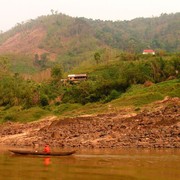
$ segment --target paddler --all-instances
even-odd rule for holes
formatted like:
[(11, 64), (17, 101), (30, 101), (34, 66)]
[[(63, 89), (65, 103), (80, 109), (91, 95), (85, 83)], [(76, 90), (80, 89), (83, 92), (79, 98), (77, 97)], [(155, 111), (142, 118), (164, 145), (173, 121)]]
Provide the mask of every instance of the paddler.
[(46, 144), (44, 148), (44, 152), (46, 153), (50, 153), (50, 148), (48, 144)]

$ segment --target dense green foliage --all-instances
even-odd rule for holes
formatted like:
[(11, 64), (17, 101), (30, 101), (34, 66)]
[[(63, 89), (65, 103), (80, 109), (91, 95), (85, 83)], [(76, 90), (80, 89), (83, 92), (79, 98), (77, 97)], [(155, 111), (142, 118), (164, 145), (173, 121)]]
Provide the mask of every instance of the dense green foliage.
[(145, 87), (144, 85), (134, 85), (128, 88), (126, 92), (117, 99), (108, 103), (104, 104), (100, 103), (89, 103), (85, 105), (68, 103), (62, 103), (58, 105), (50, 105), (45, 108), (38, 107), (38, 106), (26, 109), (24, 109), (20, 106), (14, 106), (10, 108), (0, 107), (0, 122), (11, 121), (20, 121), (24, 122), (36, 120), (44, 116), (51, 115), (56, 114), (54, 115), (69, 116), (74, 116), (88, 114), (92, 114), (112, 112), (120, 110), (122, 108), (133, 106), (135, 111), (141, 109), (141, 106), (148, 104), (155, 101), (165, 99), (163, 98), (167, 96), (172, 97), (180, 97), (180, 80), (170, 80), (155, 84), (149, 87)]
[[(102, 101), (103, 103), (108, 102), (119, 97), (122, 93), (126, 92), (127, 88), (134, 84), (143, 84), (148, 81), (152, 83), (158, 83), (170, 79), (179, 78), (180, 64), (179, 55), (163, 56), (138, 56), (124, 60), (121, 59), (108, 64), (100, 64), (95, 66), (88, 73), (88, 80), (82, 82), (77, 84), (62, 84), (61, 80), (63, 71), (62, 72), (62, 67), (58, 64), (54, 65), (51, 70), (51, 79), (48, 81), (40, 84), (34, 82), (30, 80), (24, 80), (20, 75), (16, 73), (12, 73), (8, 72), (8, 67), (7, 63), (4, 59), (0, 61), (1, 65), (0, 86), (0, 106), (7, 106), (9, 107), (19, 105), (23, 106), (24, 108), (31, 107), (36, 105), (45, 106), (49, 105), (49, 103), (54, 103), (61, 101), (65, 103), (79, 103), (83, 104)], [(124, 57), (127, 55), (123, 55), (123, 59)]]
[(34, 99), (35, 94), (36, 90), (34, 83), (29, 81), (25, 81), (21, 78), (17, 76), (4, 75), (4, 76), (0, 78), (0, 106), (9, 106), (22, 105), (26, 107), (30, 107), (34, 104), (36, 103)]
[(179, 75), (180, 69), (180, 61), (178, 55), (177, 56), (167, 57), (148, 57), (148, 60), (138, 57), (139, 60), (120, 61), (115, 63), (112, 65), (101, 65), (97, 66), (93, 72), (89, 73), (89, 77), (88, 81), (83, 82), (75, 86), (70, 86), (66, 87), (64, 96), (63, 101), (66, 102), (80, 103), (85, 104), (89, 102), (96, 102), (98, 101), (107, 102), (119, 96), (124, 92), (125, 92), (127, 88), (134, 84), (143, 84), (148, 81), (154, 83), (158, 83), (172, 78), (176, 78), (180, 77)]

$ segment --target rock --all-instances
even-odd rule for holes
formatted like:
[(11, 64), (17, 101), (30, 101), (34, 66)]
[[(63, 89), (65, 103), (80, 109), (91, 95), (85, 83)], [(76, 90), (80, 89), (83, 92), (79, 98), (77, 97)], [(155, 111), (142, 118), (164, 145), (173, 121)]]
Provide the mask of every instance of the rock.
[(180, 98), (173, 98), (167, 97), (162, 101), (155, 102), (155, 108), (150, 111), (147, 109), (140, 112), (134, 116), (122, 112), (107, 114), (103, 114), (95, 116), (85, 116), (70, 118), (66, 118), (59, 120), (56, 118), (52, 119), (47, 117), (44, 121), (39, 121), (25, 124), (19, 123), (5, 123), (0, 126), (0, 144), (3, 144), (17, 146), (32, 146), (32, 142), (36, 142), (43, 147), (45, 142), (54, 147), (60, 147), (103, 148), (137, 147), (146, 148), (180, 148), (180, 141), (179, 143), (180, 135)]
[(146, 81), (144, 84), (145, 87), (148, 87), (154, 85), (154, 83), (150, 81)]

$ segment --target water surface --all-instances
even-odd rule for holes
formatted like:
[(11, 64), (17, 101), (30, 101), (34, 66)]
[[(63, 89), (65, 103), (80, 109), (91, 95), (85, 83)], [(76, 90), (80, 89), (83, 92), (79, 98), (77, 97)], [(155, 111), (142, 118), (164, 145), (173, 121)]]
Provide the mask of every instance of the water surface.
[(79, 150), (76, 154), (72, 156), (62, 157), (48, 157), (24, 156), (20, 156), (14, 155), (5, 150), (0, 149), (0, 180), (19, 180), (30, 179), (34, 180), (38, 179), (47, 180), (51, 179), (54, 180), (77, 180), (97, 180), (110, 180), (116, 179), (119, 180), (178, 180), (180, 179), (180, 149), (153, 150), (137, 149), (108, 150)]

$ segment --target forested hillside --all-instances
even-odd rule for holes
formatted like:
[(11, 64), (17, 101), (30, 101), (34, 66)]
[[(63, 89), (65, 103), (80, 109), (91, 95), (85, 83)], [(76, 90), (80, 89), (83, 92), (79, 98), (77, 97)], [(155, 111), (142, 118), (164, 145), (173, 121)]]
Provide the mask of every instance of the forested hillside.
[(180, 39), (178, 38), (180, 34), (180, 13), (175, 13), (177, 14), (172, 14), (168, 15), (163, 13), (160, 17), (146, 18), (139, 18), (129, 21), (118, 22), (114, 22), (108, 21), (109, 22), (96, 21), (92, 21), (93, 26), (96, 30), (96, 37), (105, 43), (113, 47), (121, 49), (125, 51), (136, 52), (142, 52), (143, 48), (161, 49), (169, 52), (173, 52), (180, 51)]
[[(39, 17), (35, 20), (31, 19), (26, 22), (18, 23), (15, 27), (8, 31), (0, 34), (0, 54), (7, 55), (13, 65), (11, 69), (15, 72), (29, 74), (50, 67), (53, 62), (59, 62), (63, 67), (64, 71), (70, 71), (74, 68), (82, 64), (94, 64), (94, 54), (98, 52), (101, 56), (101, 61), (107, 61), (110, 59), (114, 59), (124, 52), (133, 54), (140, 53), (145, 49), (152, 48), (158, 53), (165, 53), (180, 52), (180, 13), (172, 14), (163, 14), (159, 17), (145, 18), (139, 18), (128, 21), (108, 21), (94, 20), (83, 18), (74, 18), (63, 14), (59, 14), (53, 11), (51, 15), (43, 16)], [(24, 61), (32, 61), (26, 64), (22, 62), (22, 57), (24, 57)], [(12, 59), (10, 54), (16, 54)]]
[(0, 35), (0, 53), (9, 52), (37, 54), (50, 53), (50, 58), (55, 59), (60, 55), (65, 55), (70, 57), (94, 51), (105, 47), (119, 49), (119, 50), (134, 53), (141, 53), (143, 49), (150, 48), (157, 50), (161, 50), (169, 52), (180, 52), (180, 13), (172, 14), (163, 14), (159, 17), (145, 18), (137, 18), (130, 21), (108, 21), (94, 20), (83, 18), (75, 18), (53, 12), (53, 15), (41, 16), (35, 20), (31, 20), (17, 24), (14, 28)]

